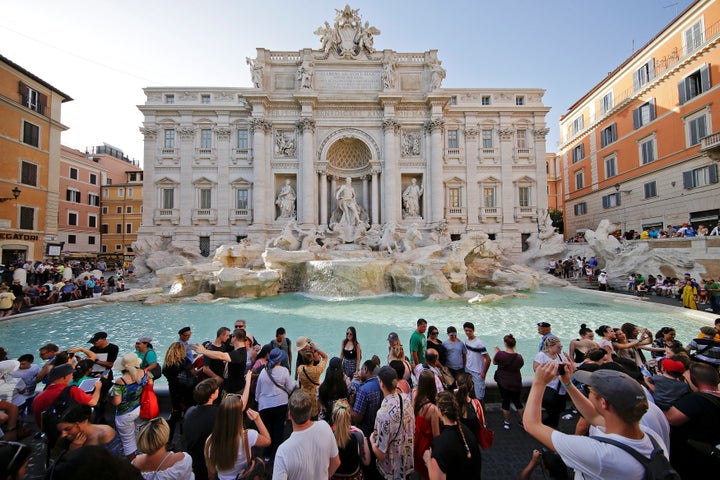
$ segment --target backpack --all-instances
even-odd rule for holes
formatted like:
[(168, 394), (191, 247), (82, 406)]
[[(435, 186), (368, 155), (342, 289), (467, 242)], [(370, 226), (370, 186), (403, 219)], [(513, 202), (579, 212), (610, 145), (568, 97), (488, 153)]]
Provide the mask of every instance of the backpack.
[(79, 404), (76, 400), (72, 398), (70, 392), (71, 386), (67, 386), (62, 391), (55, 401), (45, 410), (41, 414), (41, 428), (47, 439), (49, 448), (52, 449), (60, 437), (57, 426), (64, 413), (70, 408)]
[(653, 445), (653, 449), (649, 458), (646, 457), (633, 448), (625, 444), (606, 437), (590, 436), (594, 439), (600, 442), (610, 444), (622, 449), (631, 455), (642, 464), (645, 470), (644, 480), (681, 480), (680, 475), (674, 470), (669, 461), (665, 456), (662, 449), (654, 438), (650, 435), (648, 435)]

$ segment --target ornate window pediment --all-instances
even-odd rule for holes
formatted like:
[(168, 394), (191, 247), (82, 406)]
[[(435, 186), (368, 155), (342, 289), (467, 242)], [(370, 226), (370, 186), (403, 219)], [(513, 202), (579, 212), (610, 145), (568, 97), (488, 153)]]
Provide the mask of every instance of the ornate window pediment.
[(532, 178), (527, 176), (524, 176), (517, 179), (513, 182), (516, 186), (530, 186), (535, 185), (536, 181)]
[(234, 188), (249, 188), (252, 186), (252, 182), (251, 182), (244, 178), (241, 177), (237, 179), (230, 183), (230, 186)]
[(168, 177), (163, 177), (155, 182), (155, 185), (159, 187), (171, 188), (179, 186), (180, 184), (179, 182)]
[(211, 188), (218, 184), (217, 183), (205, 177), (200, 177), (192, 182), (193, 186), (196, 188), (201, 188), (205, 187), (206, 188), (210, 187)]
[(456, 177), (452, 177), (454, 178), (449, 179), (444, 182), (444, 184), (447, 188), (458, 187), (462, 187), (464, 186), (466, 182), (460, 178)]

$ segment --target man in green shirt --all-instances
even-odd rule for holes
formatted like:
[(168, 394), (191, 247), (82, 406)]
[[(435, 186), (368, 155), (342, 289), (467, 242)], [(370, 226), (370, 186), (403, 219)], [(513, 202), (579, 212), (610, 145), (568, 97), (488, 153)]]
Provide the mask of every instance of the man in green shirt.
[(427, 321), (421, 318), (417, 320), (417, 327), (411, 336), (410, 341), (410, 349), (412, 357), (413, 366), (425, 363), (425, 356), (427, 340), (424, 334), (427, 328)]
[(712, 309), (715, 314), (720, 314), (720, 283), (716, 280), (711, 279), (706, 286), (706, 290), (710, 293), (710, 300)]

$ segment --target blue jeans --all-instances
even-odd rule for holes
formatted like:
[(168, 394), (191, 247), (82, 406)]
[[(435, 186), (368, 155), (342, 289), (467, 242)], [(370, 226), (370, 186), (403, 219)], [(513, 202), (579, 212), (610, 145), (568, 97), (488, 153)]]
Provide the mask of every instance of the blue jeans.
[(477, 399), (482, 401), (484, 399), (486, 387), (485, 380), (481, 377), (480, 372), (476, 372), (466, 369), (466, 373), (470, 374), (473, 380), (474, 386), (475, 395)]

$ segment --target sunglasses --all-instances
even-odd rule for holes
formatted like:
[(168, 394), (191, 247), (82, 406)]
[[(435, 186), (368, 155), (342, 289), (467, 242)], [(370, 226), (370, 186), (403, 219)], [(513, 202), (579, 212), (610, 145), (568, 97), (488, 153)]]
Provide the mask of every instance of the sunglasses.
[(457, 333), (450, 333), (449, 336), (452, 337), (457, 337)]

